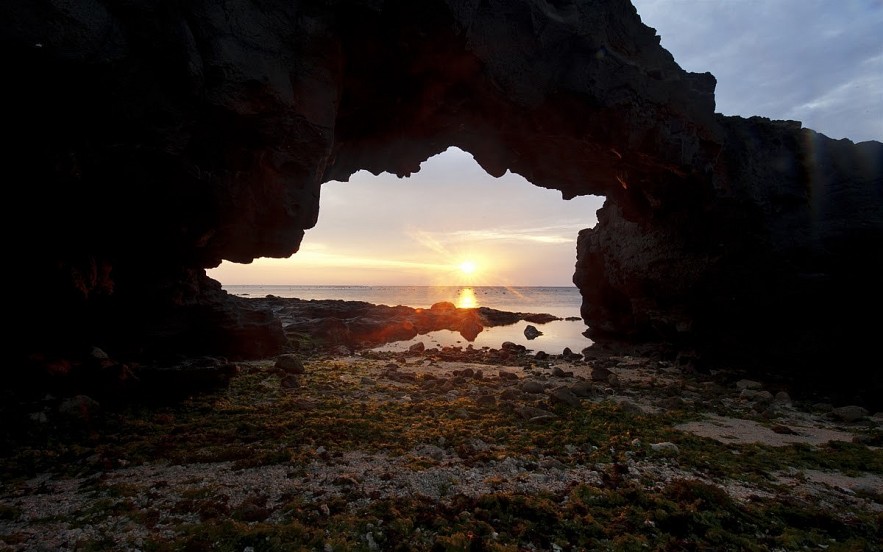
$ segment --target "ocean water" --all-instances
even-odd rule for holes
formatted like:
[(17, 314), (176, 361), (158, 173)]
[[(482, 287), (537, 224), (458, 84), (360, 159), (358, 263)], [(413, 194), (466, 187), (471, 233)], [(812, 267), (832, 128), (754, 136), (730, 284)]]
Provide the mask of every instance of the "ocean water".
[[(562, 318), (579, 317), (581, 297), (576, 287), (431, 286), (339, 286), (267, 285), (224, 285), (226, 291), (236, 296), (260, 298), (268, 295), (304, 299), (333, 299), (359, 301), (392, 306), (401, 305), (417, 308), (429, 308), (432, 304), (443, 301), (450, 302), (461, 308), (487, 307), (511, 312), (546, 313)], [(530, 341), (524, 335), (524, 329), (529, 323), (523, 321), (512, 325), (486, 328), (474, 341), (469, 342), (456, 332), (442, 330), (419, 336), (411, 340), (395, 342), (379, 347), (374, 350), (393, 351), (405, 350), (413, 344), (421, 340), (427, 347), (448, 345), (498, 348), (505, 340), (520, 344), (533, 351), (544, 351), (551, 354), (561, 353), (566, 346), (577, 353), (593, 343), (582, 334), (587, 328), (584, 322), (580, 319), (555, 321), (544, 324), (532, 324), (544, 334)]]

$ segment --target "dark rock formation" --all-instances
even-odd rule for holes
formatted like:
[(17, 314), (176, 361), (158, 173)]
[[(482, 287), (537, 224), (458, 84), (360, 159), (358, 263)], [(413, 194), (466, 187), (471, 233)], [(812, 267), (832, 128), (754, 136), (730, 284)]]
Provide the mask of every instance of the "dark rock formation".
[(532, 320), (541, 323), (561, 319), (548, 314), (506, 312), (486, 307), (474, 308), (458, 308), (450, 302), (437, 303), (428, 309), (399, 306), (376, 305), (359, 301), (327, 300), (306, 300), (269, 296), (265, 298), (250, 300), (253, 304), (261, 306), (270, 311), (280, 320), (293, 346), (297, 347), (302, 337), (309, 338), (311, 347), (334, 348), (342, 345), (353, 350), (369, 348), (396, 341), (406, 340), (438, 330), (458, 331), (467, 341), (474, 341), (485, 327), (510, 325), (522, 320)]
[(116, 358), (170, 351), (248, 356), (272, 355), (285, 345), (280, 323), (267, 311), (255, 310), (225, 294), (203, 272), (226, 259), (244, 263), (261, 256), (284, 257), (297, 251), (304, 233), (317, 220), (320, 184), (364, 169), (410, 175), (425, 159), (454, 145), (469, 151), (492, 176), (512, 170), (539, 186), (560, 190), (565, 198), (588, 193), (607, 196), (598, 227), (580, 234), (575, 282), (584, 295), (583, 316), (597, 340), (604, 336), (675, 339), (719, 359), (758, 361), (777, 370), (831, 360), (848, 349), (848, 364), (865, 352), (873, 326), (864, 325), (856, 307), (875, 315), (881, 304), (883, 241), (881, 144), (830, 140), (794, 123), (715, 116), (713, 75), (683, 72), (629, 3), (621, 1), (474, 0), (248, 1), (167, 3), (88, 0), (60, 3), (9, 0), (0, 5), (0, 41), (8, 111), (5, 172), (7, 202), (19, 217), (6, 258), (14, 265), (13, 341), (23, 353), (100, 345)]
[[(630, 219), (617, 204), (609, 200), (599, 212), (599, 226), (581, 232), (578, 241), (578, 259), (574, 281), (584, 296), (582, 313), (595, 340), (608, 335), (667, 340), (699, 351), (700, 362), (712, 366), (735, 366), (776, 373), (833, 388), (830, 370), (861, 377), (864, 385), (877, 390), (883, 389), (883, 374), (868, 367), (867, 359), (875, 357), (876, 326), (867, 322), (883, 309), (883, 290), (878, 283), (883, 273), (883, 144), (830, 139), (796, 123), (758, 118), (718, 117), (722, 148), (712, 169), (710, 197), (693, 206), (673, 204), (654, 210), (650, 219)], [(838, 380), (839, 388), (856, 387), (853, 377)]]

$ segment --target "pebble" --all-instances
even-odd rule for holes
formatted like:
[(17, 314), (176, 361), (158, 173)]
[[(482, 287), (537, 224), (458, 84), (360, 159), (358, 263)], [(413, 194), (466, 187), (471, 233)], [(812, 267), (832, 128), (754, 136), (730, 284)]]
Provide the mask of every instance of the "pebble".
[(679, 454), (679, 449), (677, 445), (673, 443), (669, 442), (661, 442), (659, 443), (655, 443), (650, 445), (651, 450), (667, 455), (675, 456)]

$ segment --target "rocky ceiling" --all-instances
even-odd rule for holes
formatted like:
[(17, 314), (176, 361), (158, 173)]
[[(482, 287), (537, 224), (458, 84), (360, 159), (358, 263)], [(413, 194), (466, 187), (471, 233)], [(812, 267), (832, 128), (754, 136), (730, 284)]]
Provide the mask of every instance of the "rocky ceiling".
[(409, 175), (428, 157), (454, 145), (469, 152), (491, 176), (513, 170), (538, 186), (560, 190), (566, 198), (589, 193), (607, 196), (596, 227), (579, 233), (574, 281), (584, 296), (582, 314), (594, 338), (662, 339), (703, 354), (708, 362), (741, 363), (780, 372), (836, 369), (880, 379), (880, 370), (862, 363), (873, 352), (883, 294), (883, 144), (831, 140), (794, 122), (720, 116), (714, 112), (714, 76), (684, 72), (625, 0), (394, 0), (56, 1), (6, 0), (0, 7), (0, 41), (4, 72), (8, 265), (13, 281), (13, 343), (24, 353), (99, 344), (120, 354), (215, 351), (237, 356), (260, 356), (278, 351), (283, 339), (273, 316), (233, 302), (204, 271), (226, 259), (244, 263), (261, 256), (286, 257), (297, 251), (305, 230), (317, 221), (321, 183), (363, 170)]

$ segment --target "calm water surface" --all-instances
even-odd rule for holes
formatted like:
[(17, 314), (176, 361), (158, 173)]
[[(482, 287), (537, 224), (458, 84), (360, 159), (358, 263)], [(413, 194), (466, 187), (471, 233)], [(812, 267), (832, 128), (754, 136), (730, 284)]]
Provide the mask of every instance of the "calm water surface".
[[(269, 295), (303, 299), (333, 299), (359, 301), (392, 306), (401, 305), (417, 308), (427, 308), (440, 301), (448, 301), (461, 308), (487, 307), (512, 312), (547, 313), (563, 318), (579, 316), (581, 297), (576, 287), (404, 286), (310, 286), (288, 285), (228, 285), (223, 288), (233, 295), (258, 298)], [(418, 336), (413, 340), (394, 342), (375, 349), (398, 352), (421, 340), (427, 347), (451, 345), (498, 348), (505, 340), (519, 343), (534, 351), (542, 350), (551, 354), (560, 353), (566, 346), (577, 352), (593, 343), (581, 333), (587, 329), (582, 320), (572, 321), (562, 320), (543, 324), (533, 324), (544, 334), (532, 340), (527, 340), (523, 332), (528, 323), (520, 322), (512, 325), (487, 328), (472, 342), (465, 340), (459, 333), (444, 330)]]

